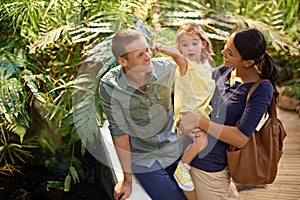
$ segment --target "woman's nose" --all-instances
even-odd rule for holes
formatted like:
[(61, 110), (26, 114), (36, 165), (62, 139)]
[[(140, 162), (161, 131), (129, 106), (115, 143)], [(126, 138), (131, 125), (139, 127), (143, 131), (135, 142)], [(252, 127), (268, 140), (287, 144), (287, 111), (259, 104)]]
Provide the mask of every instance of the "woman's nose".
[(222, 51), (221, 49), (221, 53), (224, 57), (225, 55), (225, 49), (223, 49)]

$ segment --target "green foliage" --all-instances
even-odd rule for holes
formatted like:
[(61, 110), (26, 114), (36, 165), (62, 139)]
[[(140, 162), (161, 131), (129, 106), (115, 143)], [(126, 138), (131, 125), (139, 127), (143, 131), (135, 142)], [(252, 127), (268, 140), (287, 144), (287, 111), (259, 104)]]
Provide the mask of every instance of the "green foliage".
[[(5, 172), (8, 171), (11, 175), (15, 171), (20, 172), (16, 165), (21, 163), (25, 163), (26, 158), (33, 158), (33, 157), (28, 149), (34, 148), (35, 146), (26, 144), (22, 144), (24, 137), (29, 126), (30, 119), (27, 112), (26, 99), (26, 94), (22, 86), (21, 81), (16, 78), (17, 70), (6, 60), (2, 60), (0, 63), (0, 124), (1, 128), (0, 145), (0, 161), (1, 167), (0, 172), (9, 175)], [(19, 138), (14, 137), (17, 135)]]
[[(286, 9), (290, 2), (284, 4), (280, 1), (274, 5), (274, 1), (248, 1), (244, 0), (238, 1), (207, 1), (207, 3), (188, 0), (179, 0), (177, 1), (157, 1), (159, 2), (158, 6), (161, 6), (160, 19), (162, 26), (174, 27), (176, 29), (183, 23), (189, 21), (193, 21), (199, 24), (204, 30), (210, 38), (212, 40), (220, 41), (217, 43), (223, 43), (234, 29), (241, 27), (254, 27), (263, 31), (269, 41), (271, 46), (277, 51), (285, 51), (291, 55), (299, 55), (299, 48), (296, 47), (298, 41), (290, 37), (287, 34), (282, 32), (285, 26), (285, 16), (281, 13), (287, 13)], [(295, 8), (299, 7), (299, 1), (293, 1), (293, 5), (296, 4)], [(297, 11), (292, 13), (296, 19), (298, 18)], [(297, 20), (294, 23), (299, 24)], [(219, 49), (219, 46), (213, 49)]]
[(39, 30), (39, 23), (42, 19), (42, 14), (44, 13), (45, 1), (25, 0), (21, 1), (15, 1), (11, 3), (5, 3), (0, 6), (0, 13), (2, 13), (0, 20), (9, 23), (9, 26), (13, 28), (13, 33), (15, 34), (20, 33), (20, 36), (32, 41), (37, 38)]
[(13, 175), (15, 171), (20, 173), (20, 171), (18, 165), (18, 164), (23, 163), (25, 163), (25, 159), (29, 158), (33, 158), (33, 157), (29, 151), (25, 149), (29, 149), (36, 148), (36, 146), (30, 145), (21, 144), (17, 143), (19, 141), (15, 141), (14, 137), (10, 133), (9, 131), (5, 130), (5, 126), (3, 122), (0, 126), (0, 133), (1, 131), (0, 140), (0, 165), (1, 163), (0, 173), (7, 175)]
[(35, 146), (23, 145), (22, 145), (14, 143), (8, 143), (6, 139), (8, 139), (5, 137), (7, 137), (3, 131), (2, 130), (1, 141), (0, 153), (1, 153), (0, 159), (0, 163), (5, 165), (10, 164), (14, 165), (17, 164), (18, 161), (25, 163), (25, 157), (29, 158), (27, 157), (33, 158), (29, 151), (25, 150), (27, 148), (32, 148)]
[(295, 79), (289, 80), (285, 82), (281, 85), (286, 86), (283, 92), (283, 94), (284, 94), (288, 96), (293, 97), (300, 100), (300, 78)]
[(280, 74), (280, 82), (279, 80), (280, 86), (285, 86), (284, 88), (283, 94), (284, 94), (291, 97), (296, 98), (300, 100), (300, 60), (298, 55), (298, 59), (285, 59), (287, 58), (283, 55), (277, 57), (282, 65), (283, 66), (281, 71)]
[(7, 129), (12, 132), (16, 134), (20, 137), (20, 142), (22, 143), (26, 130), (29, 126), (29, 117), (26, 111), (26, 105), (25, 103), (26, 93), (24, 93), (21, 83), (17, 79), (6, 73), (6, 70), (3, 70), (3, 68), (0, 68), (0, 119), (1, 123), (5, 124)]

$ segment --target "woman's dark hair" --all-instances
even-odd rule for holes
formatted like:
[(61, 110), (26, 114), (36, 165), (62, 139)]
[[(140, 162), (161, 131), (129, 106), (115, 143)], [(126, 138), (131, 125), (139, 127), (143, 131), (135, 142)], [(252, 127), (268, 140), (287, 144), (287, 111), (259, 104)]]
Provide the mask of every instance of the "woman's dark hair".
[(260, 72), (262, 79), (269, 79), (273, 86), (274, 90), (276, 90), (276, 82), (279, 77), (278, 67), (274, 60), (266, 51), (266, 42), (263, 34), (258, 29), (252, 28), (246, 28), (244, 29), (240, 29), (235, 32), (234, 40), (234, 44), (236, 48), (240, 54), (243, 60), (254, 60), (255, 64)]

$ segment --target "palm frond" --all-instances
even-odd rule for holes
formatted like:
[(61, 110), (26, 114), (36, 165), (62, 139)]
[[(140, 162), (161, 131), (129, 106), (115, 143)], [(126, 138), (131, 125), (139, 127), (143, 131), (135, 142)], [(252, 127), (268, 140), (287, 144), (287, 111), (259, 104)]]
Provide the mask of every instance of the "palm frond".
[(23, 73), (23, 78), (25, 82), (26, 86), (28, 86), (28, 87), (32, 93), (35, 97), (36, 98), (40, 101), (44, 103), (46, 103), (46, 101), (44, 97), (40, 94), (39, 89), (39, 85), (38, 80), (42, 80), (44, 79), (42, 74), (40, 75), (33, 75), (31, 71), (27, 70), (24, 70)]
[(20, 136), (21, 143), (25, 134), (29, 126), (29, 118), (28, 114), (26, 110), (26, 94), (23, 90), (21, 82), (14, 78), (6, 74), (6, 70), (0, 69), (0, 117), (1, 121), (8, 125), (9, 130), (15, 133)]
[(36, 51), (46, 49), (44, 48), (48, 46), (47, 45), (56, 43), (58, 39), (66, 36), (68, 31), (69, 30), (71, 26), (69, 25), (64, 25), (66, 26), (62, 26), (56, 29), (54, 29), (45, 34), (33, 42), (29, 47), (29, 53), (32, 54), (36, 53)]
[(14, 1), (16, 2), (2, 4), (0, 7), (0, 12), (3, 13), (2, 18), (1, 16), (0, 21), (10, 19), (10, 26), (13, 27), (14, 33), (15, 35), (18, 31), (22, 37), (26, 38), (30, 41), (36, 38), (38, 34), (39, 29), (39, 25), (37, 24), (41, 21), (42, 17), (43, 12), (44, 14), (45, 1), (23, 0), (25, 1)]
[(110, 48), (110, 44), (112, 35), (101, 42), (93, 48), (86, 53), (87, 58), (82, 64), (76, 79), (72, 101), (73, 109), (73, 119), (75, 128), (78, 135), (83, 143), (84, 144), (93, 144), (97, 138), (99, 134), (99, 128), (101, 124), (101, 118), (103, 121), (103, 112), (99, 112), (99, 99), (97, 99), (98, 91), (98, 87), (100, 79), (105, 72), (116, 65), (116, 59), (112, 55)]
[(241, 16), (235, 16), (235, 20), (236, 18), (238, 26), (243, 27), (251, 27), (256, 28), (260, 30), (264, 33), (266, 39), (273, 48), (274, 53), (282, 51), (286, 51), (288, 53), (292, 56), (296, 56), (299, 55), (300, 49), (299, 51), (299, 47), (297, 47), (297, 43), (290, 38), (290, 37), (283, 33), (275, 30), (274, 27), (269, 25), (262, 22)]

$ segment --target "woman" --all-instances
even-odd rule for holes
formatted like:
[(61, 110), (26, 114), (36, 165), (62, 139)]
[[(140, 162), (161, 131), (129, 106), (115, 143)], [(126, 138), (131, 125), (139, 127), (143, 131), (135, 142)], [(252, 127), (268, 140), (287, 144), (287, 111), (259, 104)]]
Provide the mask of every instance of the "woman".
[[(208, 145), (192, 162), (190, 171), (195, 187), (195, 192), (184, 192), (189, 199), (198, 199), (196, 200), (208, 199), (212, 200), (219, 199), (227, 199), (230, 182), (230, 179), (227, 167), (226, 153), (226, 149), (229, 144), (242, 148), (256, 128), (269, 106), (273, 95), (276, 91), (275, 82), (278, 78), (278, 72), (277, 67), (273, 59), (266, 51), (266, 42), (262, 33), (258, 29), (249, 28), (239, 30), (232, 34), (229, 38), (222, 52), (224, 59), (224, 64), (216, 68), (212, 74), (216, 82), (216, 89), (211, 102), (213, 109), (211, 116), (211, 120), (206, 119), (199, 115), (191, 112), (187, 113), (182, 117), (179, 130), (190, 137), (195, 137), (200, 129), (208, 133)], [(252, 85), (259, 79), (269, 79), (271, 82), (262, 82), (253, 94), (246, 105), (246, 100), (247, 94)]]

